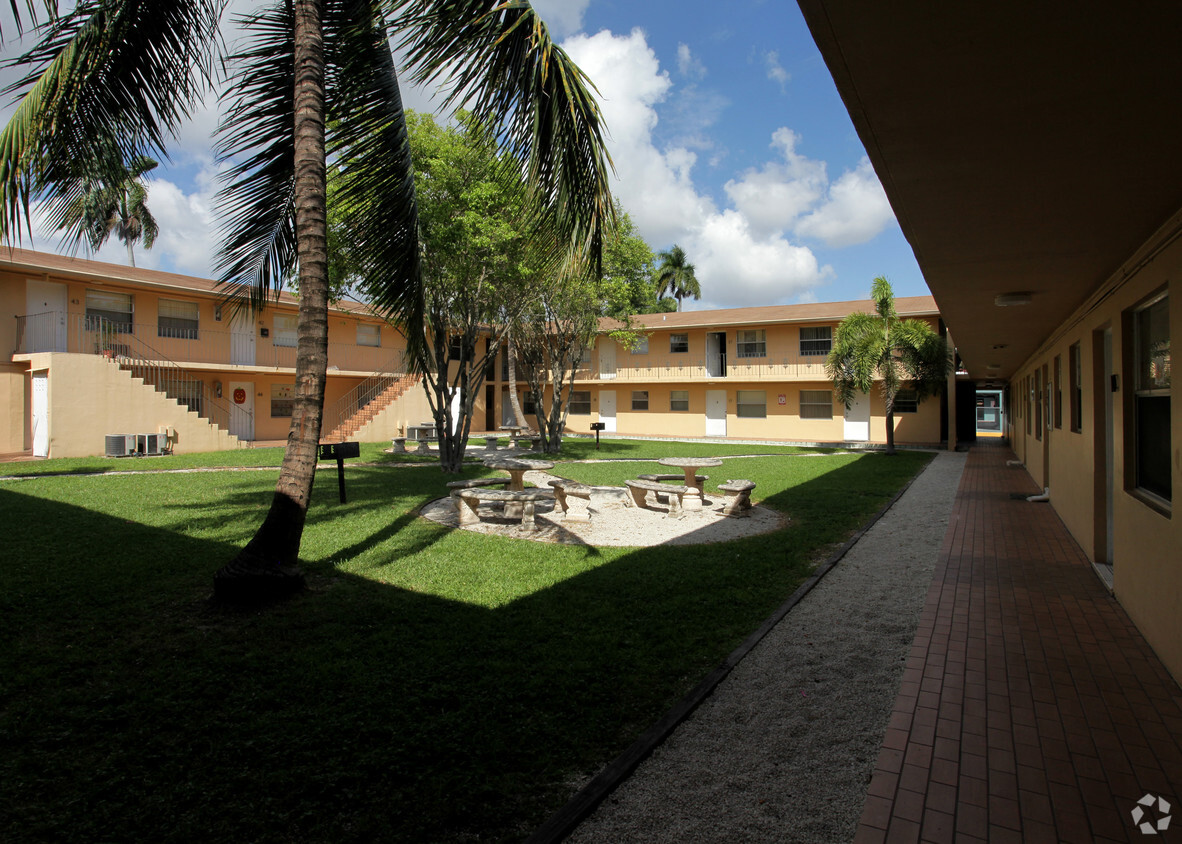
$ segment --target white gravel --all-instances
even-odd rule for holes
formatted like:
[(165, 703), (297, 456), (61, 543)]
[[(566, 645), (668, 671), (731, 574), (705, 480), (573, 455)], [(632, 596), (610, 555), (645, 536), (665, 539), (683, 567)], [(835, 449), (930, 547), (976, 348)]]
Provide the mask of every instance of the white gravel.
[(887, 513), (786, 617), (770, 632), (715, 691), (567, 840), (575, 842), (847, 842), (853, 839), (870, 778), (936, 562), (966, 457), (943, 451)]

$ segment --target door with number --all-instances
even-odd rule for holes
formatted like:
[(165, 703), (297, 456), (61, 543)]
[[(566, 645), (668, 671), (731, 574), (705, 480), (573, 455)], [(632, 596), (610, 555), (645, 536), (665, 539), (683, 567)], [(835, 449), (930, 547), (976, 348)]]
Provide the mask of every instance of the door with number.
[(727, 433), (726, 390), (706, 390), (706, 408), (705, 435), (712, 437), (725, 437)]
[(844, 440), (848, 442), (869, 442), (870, 426), (870, 396), (865, 393), (858, 393), (845, 411), (844, 424)]
[(605, 425), (603, 431), (609, 433), (616, 432), (616, 392), (612, 390), (610, 391), (600, 391), (599, 396), (599, 421)]
[(29, 279), (26, 283), (26, 313), (25, 336), (21, 339), (23, 352), (67, 352), (67, 288), (65, 284)]
[(32, 447), (33, 455), (37, 457), (49, 457), (49, 410), (48, 373), (33, 373), (32, 378)]
[(253, 318), (247, 312), (240, 312), (235, 314), (231, 322), (231, 365), (254, 366), (256, 361), (255, 328)]
[(231, 381), (228, 385), (230, 401), (230, 411), (229, 432), (240, 440), (245, 441), (254, 441), (254, 382), (245, 382)]

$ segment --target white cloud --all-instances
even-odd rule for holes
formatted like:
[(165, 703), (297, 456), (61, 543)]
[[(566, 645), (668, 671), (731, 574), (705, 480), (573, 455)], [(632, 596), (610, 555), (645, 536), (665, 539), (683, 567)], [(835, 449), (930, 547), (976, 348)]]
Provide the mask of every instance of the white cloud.
[(679, 43), (678, 48), (678, 68), (681, 75), (694, 79), (702, 79), (706, 74), (706, 69), (703, 63), (693, 55), (689, 46), (683, 43)]
[(886, 228), (895, 218), (884, 190), (868, 159), (864, 157), (855, 170), (846, 172), (830, 186), (826, 202), (796, 224), (794, 231), (799, 235), (819, 239), (831, 247), (851, 246), (869, 241)]
[(584, 14), (591, 0), (533, 0), (532, 4), (534, 8), (550, 30), (551, 37), (557, 40), (582, 30)]
[(723, 188), (738, 211), (746, 216), (757, 235), (765, 236), (788, 230), (800, 216), (810, 211), (825, 194), (828, 182), (825, 163), (807, 158), (795, 150), (800, 137), (789, 128), (781, 127), (773, 134), (772, 148), (780, 150), (782, 161), (770, 162), (759, 169), (747, 170), (740, 179), (728, 181)]
[(768, 79), (777, 83), (782, 92), (786, 91), (788, 82), (790, 81), (790, 74), (780, 65), (778, 52), (774, 51), (767, 51), (763, 56), (763, 61), (766, 71)]

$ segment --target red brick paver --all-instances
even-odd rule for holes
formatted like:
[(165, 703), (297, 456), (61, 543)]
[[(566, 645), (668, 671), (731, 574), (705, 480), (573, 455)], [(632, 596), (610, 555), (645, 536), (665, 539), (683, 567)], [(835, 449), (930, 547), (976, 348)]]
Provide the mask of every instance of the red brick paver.
[[(1004, 465), (1013, 453), (999, 446), (978, 446), (970, 453), (933, 580), (881, 750), (857, 834), (856, 842), (909, 841), (1136, 841), (1182, 838), (1182, 691), (1093, 571), (1085, 556), (1050, 506), (1011, 498), (1011, 492), (1038, 492), (1025, 470)], [(1146, 792), (1166, 798), (1176, 821), (1161, 838), (1143, 836), (1132, 823), (1131, 810)]]

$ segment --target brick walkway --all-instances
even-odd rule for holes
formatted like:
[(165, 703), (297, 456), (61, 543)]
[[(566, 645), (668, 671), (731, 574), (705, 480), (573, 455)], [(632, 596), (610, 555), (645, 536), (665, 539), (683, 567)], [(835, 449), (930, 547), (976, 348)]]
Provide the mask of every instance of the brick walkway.
[[(907, 841), (1069, 842), (1182, 840), (1182, 692), (1097, 576), (1051, 507), (1010, 498), (1010, 492), (1038, 492), (1025, 470), (1004, 465), (1013, 455), (1007, 448), (984, 444), (970, 453), (932, 584), (866, 800), (856, 842)], [(1170, 802), (1174, 822), (1163, 838), (1145, 836), (1132, 824), (1131, 810), (1147, 791)], [(1145, 819), (1157, 821), (1156, 805)]]

